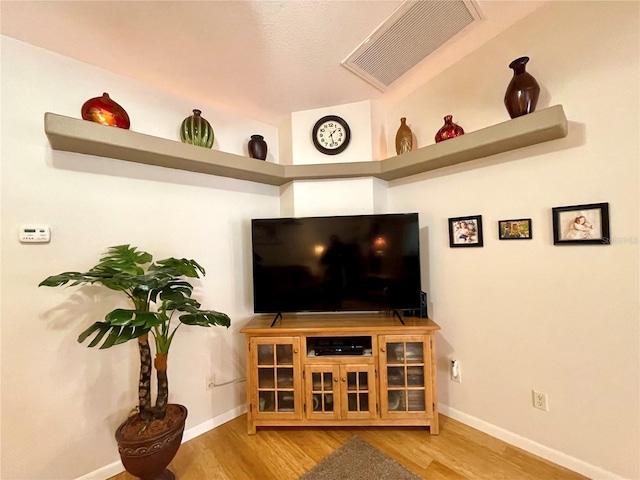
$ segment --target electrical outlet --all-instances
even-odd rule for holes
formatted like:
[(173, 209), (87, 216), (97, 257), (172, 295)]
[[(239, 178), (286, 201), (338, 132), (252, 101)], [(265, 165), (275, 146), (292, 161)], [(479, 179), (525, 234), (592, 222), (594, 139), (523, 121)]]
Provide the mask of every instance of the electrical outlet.
[(452, 359), (450, 365), (450, 376), (452, 381), (459, 383), (461, 383), (461, 371), (460, 364), (458, 360)]
[(545, 393), (538, 392), (534, 390), (533, 391), (533, 407), (544, 411), (548, 411), (548, 403), (547, 394)]
[(215, 375), (213, 374), (206, 377), (206, 389), (207, 391), (212, 390), (215, 386)]

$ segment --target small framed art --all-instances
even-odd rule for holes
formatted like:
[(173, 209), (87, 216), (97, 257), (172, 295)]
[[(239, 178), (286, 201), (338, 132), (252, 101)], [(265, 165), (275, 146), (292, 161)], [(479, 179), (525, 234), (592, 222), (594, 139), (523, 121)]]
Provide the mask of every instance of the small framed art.
[(553, 232), (555, 245), (569, 244), (610, 244), (608, 203), (597, 203), (591, 204), (557, 207), (552, 208), (553, 218)]
[(483, 247), (482, 215), (476, 215), (475, 216), (457, 217), (448, 219), (449, 227), (449, 233), (450, 247)]
[(527, 219), (501, 220), (498, 223), (498, 234), (500, 240), (523, 240), (532, 239), (532, 219)]

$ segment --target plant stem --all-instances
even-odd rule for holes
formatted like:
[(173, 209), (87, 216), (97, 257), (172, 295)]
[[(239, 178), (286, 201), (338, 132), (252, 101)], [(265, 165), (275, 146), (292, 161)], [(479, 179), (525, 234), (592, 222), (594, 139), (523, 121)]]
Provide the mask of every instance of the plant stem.
[(138, 392), (139, 400), (139, 411), (142, 418), (146, 420), (151, 417), (151, 367), (151, 352), (148, 340), (148, 333), (138, 338), (138, 342), (141, 366)]
[(155, 408), (155, 418), (160, 419), (164, 419), (168, 401), (168, 389), (167, 366), (167, 360), (168, 356), (164, 354), (156, 354), (154, 363), (157, 373), (158, 390)]

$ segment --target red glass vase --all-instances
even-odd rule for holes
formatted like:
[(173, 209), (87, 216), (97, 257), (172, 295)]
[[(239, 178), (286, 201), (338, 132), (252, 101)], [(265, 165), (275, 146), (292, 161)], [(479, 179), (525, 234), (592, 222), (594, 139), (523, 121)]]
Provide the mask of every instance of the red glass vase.
[(110, 98), (108, 93), (104, 92), (102, 96), (89, 99), (83, 105), (81, 109), (82, 119), (110, 126), (126, 129), (130, 129), (130, 119), (124, 108)]
[(444, 124), (436, 134), (435, 139), (436, 143), (465, 134), (463, 128), (456, 124), (452, 120), (452, 115), (448, 115), (444, 117)]

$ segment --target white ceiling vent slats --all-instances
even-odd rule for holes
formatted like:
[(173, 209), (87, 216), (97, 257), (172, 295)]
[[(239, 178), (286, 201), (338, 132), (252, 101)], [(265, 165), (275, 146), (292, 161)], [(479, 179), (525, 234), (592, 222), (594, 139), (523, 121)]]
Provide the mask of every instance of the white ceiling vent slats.
[(346, 68), (383, 91), (392, 83), (433, 52), (474, 22), (480, 20), (479, 12), (470, 0), (420, 0), (405, 2), (358, 47), (342, 63)]

